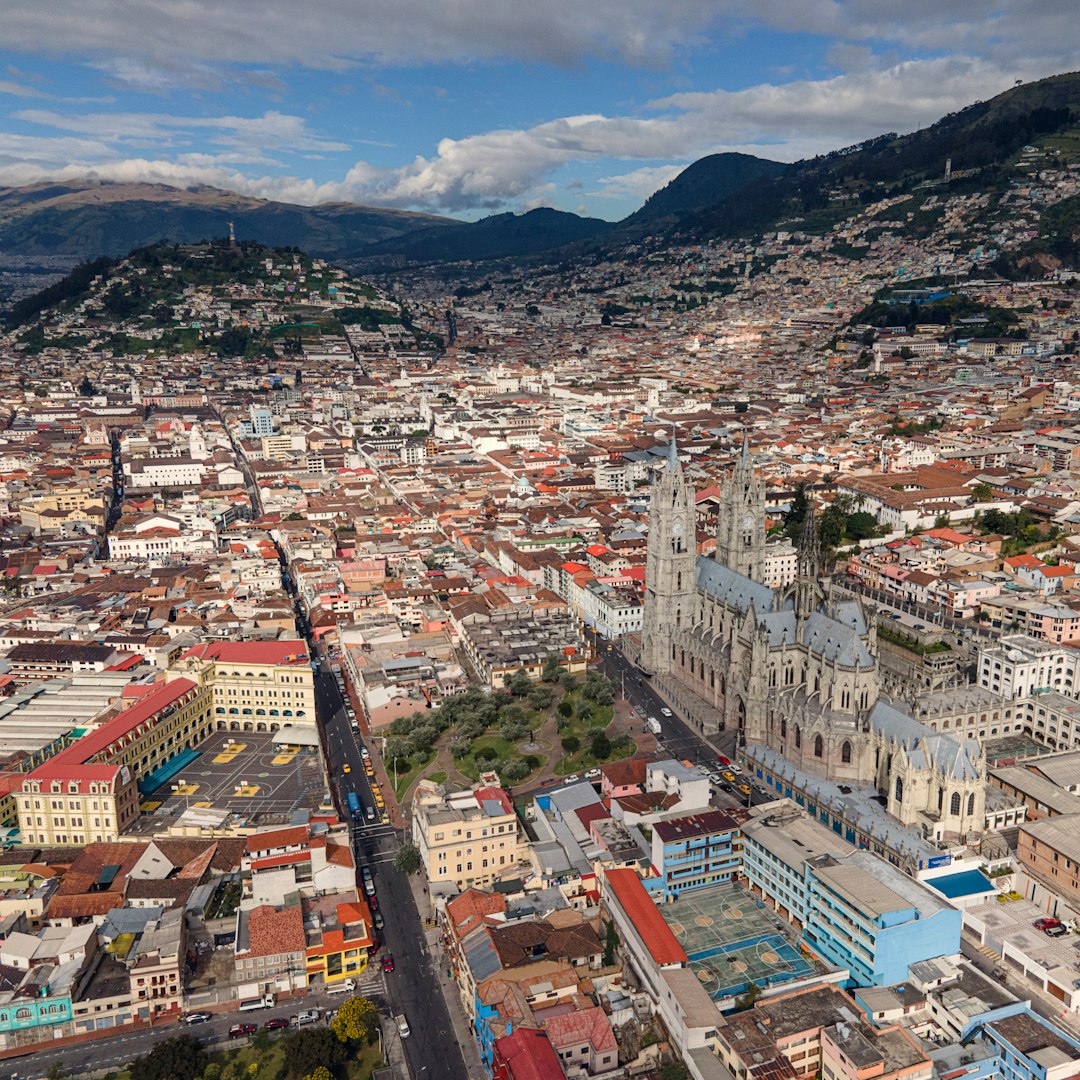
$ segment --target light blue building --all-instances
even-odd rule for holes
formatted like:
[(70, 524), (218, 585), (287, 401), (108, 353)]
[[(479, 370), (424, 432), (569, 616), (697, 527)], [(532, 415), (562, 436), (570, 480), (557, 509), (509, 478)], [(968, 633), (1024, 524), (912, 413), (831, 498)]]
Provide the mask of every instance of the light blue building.
[(674, 900), (684, 891), (732, 881), (741, 869), (741, 835), (738, 822), (725, 813), (714, 810), (657, 822), (653, 825), (652, 846), (652, 864), (659, 876), (645, 880), (646, 890), (658, 898)]
[(910, 963), (960, 952), (961, 913), (921, 884), (871, 852), (861, 851), (790, 802), (758, 808), (743, 826), (743, 869), (753, 892), (800, 930), (806, 946), (834, 966), (850, 971), (849, 986), (884, 986), (905, 981)]

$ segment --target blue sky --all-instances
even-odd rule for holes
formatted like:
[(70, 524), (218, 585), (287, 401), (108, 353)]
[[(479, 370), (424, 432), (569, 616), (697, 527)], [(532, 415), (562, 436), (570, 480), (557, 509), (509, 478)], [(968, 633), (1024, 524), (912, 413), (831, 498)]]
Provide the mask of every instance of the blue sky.
[(692, 161), (708, 153), (737, 150), (788, 162), (890, 130), (906, 132), (1015, 83), (1080, 67), (1073, 0), (755, 0), (320, 0), (318, 4), (258, 0), (5, 0), (0, 43), (0, 186), (91, 175), (110, 180), (212, 185), (263, 197), (306, 203), (343, 200), (469, 217), (546, 205), (617, 220)]

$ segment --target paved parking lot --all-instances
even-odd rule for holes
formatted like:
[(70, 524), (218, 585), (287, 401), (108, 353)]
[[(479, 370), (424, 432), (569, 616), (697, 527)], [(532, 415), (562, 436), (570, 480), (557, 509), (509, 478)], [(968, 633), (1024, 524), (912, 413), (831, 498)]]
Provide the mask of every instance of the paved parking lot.
[(262, 824), (286, 822), (297, 809), (316, 809), (323, 802), (325, 779), (319, 754), (308, 749), (274, 746), (272, 733), (216, 732), (198, 747), (200, 756), (155, 792), (142, 798), (143, 820), (160, 824), (163, 817), (175, 817), (189, 807), (226, 810)]

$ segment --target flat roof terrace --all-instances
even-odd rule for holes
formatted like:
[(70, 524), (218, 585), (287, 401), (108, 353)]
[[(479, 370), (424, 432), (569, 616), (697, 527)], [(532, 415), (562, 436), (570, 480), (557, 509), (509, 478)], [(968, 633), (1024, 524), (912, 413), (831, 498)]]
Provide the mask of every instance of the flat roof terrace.
[(727, 884), (684, 892), (676, 902), (658, 905), (660, 912), (688, 957), (690, 968), (713, 1000), (743, 994), (751, 981), (764, 989), (828, 970), (814, 958), (799, 949), (790, 926), (767, 909), (740, 884)]

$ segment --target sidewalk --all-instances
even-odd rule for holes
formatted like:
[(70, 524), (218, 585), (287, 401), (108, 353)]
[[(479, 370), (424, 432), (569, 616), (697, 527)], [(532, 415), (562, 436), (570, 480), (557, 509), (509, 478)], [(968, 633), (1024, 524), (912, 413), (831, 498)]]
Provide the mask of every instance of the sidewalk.
[[(447, 965), (440, 939), (441, 932), (437, 924), (423, 929), (422, 942), (433, 962), (433, 966), (438, 973), (439, 982), (457, 1042), (461, 1048), (467, 1071), (470, 1076), (482, 1077), (486, 1075), (477, 1042), (464, 1011), (456, 985), (447, 976)], [(421, 919), (433, 917), (434, 912), (424, 885), (423, 874), (409, 875), (409, 881)]]

